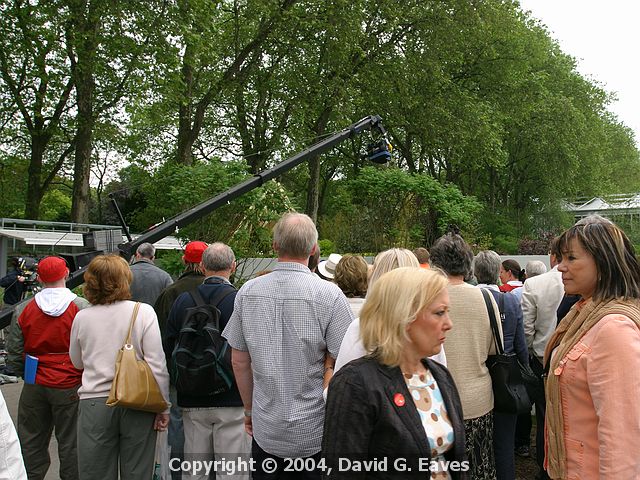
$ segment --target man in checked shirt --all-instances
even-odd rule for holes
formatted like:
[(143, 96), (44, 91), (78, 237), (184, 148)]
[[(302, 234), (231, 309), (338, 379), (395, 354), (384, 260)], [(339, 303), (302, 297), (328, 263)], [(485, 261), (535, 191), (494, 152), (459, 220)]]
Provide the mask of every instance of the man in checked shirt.
[[(336, 285), (321, 279), (307, 268), (308, 259), (317, 247), (317, 231), (313, 222), (308, 216), (296, 213), (287, 213), (279, 220), (273, 230), (273, 246), (278, 255), (278, 263), (272, 272), (247, 282), (238, 292), (233, 313), (223, 333), (232, 349), (232, 361), (237, 384), (243, 401), (245, 412), (245, 429), (253, 436), (252, 454), (257, 470), (253, 474), (253, 479), (319, 479), (322, 471), (285, 472), (283, 467), (291, 465), (284, 458), (313, 458), (319, 462), (324, 419), (323, 381), (328, 382), (343, 337), (353, 317), (347, 299)], [(265, 465), (277, 465), (276, 469), (261, 469)]]

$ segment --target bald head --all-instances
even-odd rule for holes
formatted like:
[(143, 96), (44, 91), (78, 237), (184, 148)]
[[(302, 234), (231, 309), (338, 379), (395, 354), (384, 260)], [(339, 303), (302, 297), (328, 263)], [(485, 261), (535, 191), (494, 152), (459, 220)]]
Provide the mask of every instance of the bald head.
[(297, 213), (287, 213), (276, 224), (273, 231), (273, 246), (277, 253), (279, 258), (288, 258), (302, 260), (306, 263), (313, 250), (318, 238), (318, 234), (314, 223), (308, 215)]

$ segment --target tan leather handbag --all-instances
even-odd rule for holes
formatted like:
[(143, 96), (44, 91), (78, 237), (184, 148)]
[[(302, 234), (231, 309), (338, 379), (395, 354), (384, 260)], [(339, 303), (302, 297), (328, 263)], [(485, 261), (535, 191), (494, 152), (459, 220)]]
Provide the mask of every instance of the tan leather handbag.
[(165, 411), (169, 407), (162, 395), (157, 382), (148, 364), (143, 360), (138, 360), (131, 340), (133, 327), (140, 307), (139, 301), (134, 308), (127, 337), (116, 358), (115, 373), (110, 392), (106, 405), (113, 407), (118, 406), (132, 409), (158, 413)]

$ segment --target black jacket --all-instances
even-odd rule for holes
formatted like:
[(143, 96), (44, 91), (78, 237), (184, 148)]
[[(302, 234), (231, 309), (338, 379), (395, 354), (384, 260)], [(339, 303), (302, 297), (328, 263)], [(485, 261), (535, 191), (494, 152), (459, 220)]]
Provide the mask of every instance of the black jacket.
[(26, 289), (24, 283), (18, 281), (18, 276), (22, 275), (19, 271), (14, 269), (1, 279), (0, 280), (0, 287), (4, 288), (4, 303), (8, 305), (13, 305), (21, 301), (23, 293)]
[[(163, 337), (163, 347), (166, 355), (170, 358), (181, 330), (187, 308), (195, 306), (195, 302), (189, 293), (185, 292), (178, 297), (171, 308), (167, 322), (166, 333)], [(220, 277), (209, 277), (201, 285), (197, 287), (205, 302), (208, 302), (222, 289), (235, 289), (221, 301), (217, 306), (220, 311), (220, 331), (223, 331), (233, 312), (234, 303), (237, 292), (234, 287), (228, 283), (223, 283)], [(235, 380), (230, 391), (213, 396), (193, 396), (181, 394), (178, 390), (177, 402), (180, 407), (238, 407), (243, 405)]]
[[(324, 471), (323, 478), (334, 479), (380, 479), (429, 478), (429, 471), (424, 469), (431, 459), (431, 452), (425, 431), (400, 369), (383, 366), (369, 356), (348, 363), (336, 374), (329, 385), (322, 446), (322, 454), (331, 473)], [(460, 467), (464, 469), (465, 453), (465, 436), (461, 402), (454, 382), (448, 370), (438, 363), (426, 359), (422, 362), (431, 372), (439, 387), (454, 430), (454, 446), (444, 455), (447, 460), (460, 462)], [(386, 458), (386, 465), (378, 464), (384, 471), (354, 471), (353, 465), (342, 472), (340, 466), (348, 466), (348, 461), (375, 459), (379, 462)], [(466, 472), (455, 472), (451, 467), (450, 472), (453, 479), (468, 479)], [(398, 393), (406, 401), (402, 406), (397, 403)], [(412, 469), (403, 472), (398, 470), (404, 465)]]

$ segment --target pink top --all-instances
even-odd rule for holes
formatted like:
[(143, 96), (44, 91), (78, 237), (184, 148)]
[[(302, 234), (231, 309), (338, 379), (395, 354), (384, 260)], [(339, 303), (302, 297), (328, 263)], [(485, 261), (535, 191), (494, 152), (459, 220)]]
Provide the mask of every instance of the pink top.
[(637, 453), (637, 447), (640, 443), (640, 331), (633, 321), (624, 315), (615, 314), (606, 316), (587, 332), (565, 357), (552, 374), (560, 375), (559, 383), (564, 423), (564, 437), (567, 460), (567, 479), (625, 479), (640, 478), (640, 457)]

